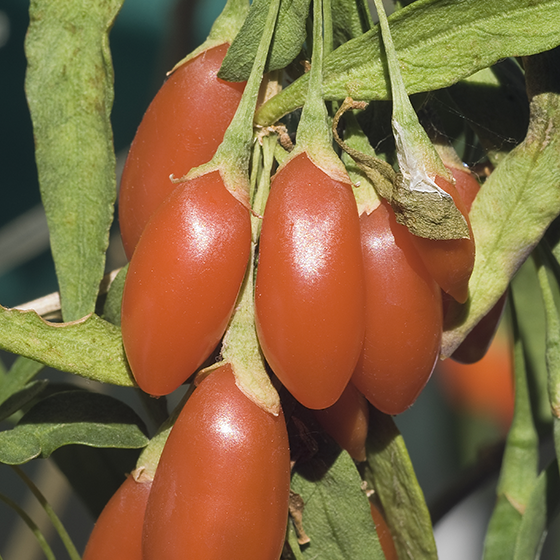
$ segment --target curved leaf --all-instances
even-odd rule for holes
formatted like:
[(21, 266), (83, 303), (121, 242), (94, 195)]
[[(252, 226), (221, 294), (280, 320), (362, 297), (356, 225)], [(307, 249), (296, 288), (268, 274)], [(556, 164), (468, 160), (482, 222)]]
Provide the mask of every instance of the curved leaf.
[(32, 118), (36, 148), (36, 158), (42, 197), (48, 220), (52, 250), (60, 287), (63, 317), (68, 321), (75, 320), (93, 312), (100, 282), (104, 272), (105, 258), (116, 195), (115, 162), (110, 115), (113, 99), (113, 72), (107, 34), (124, 0), (85, 0), (79, 3), (70, 1), (32, 0), (30, 6), (30, 24), (25, 45), (27, 61), (26, 91)]
[(123, 347), (120, 328), (105, 321), (93, 314), (82, 320), (71, 323), (55, 324), (46, 322), (33, 311), (22, 311), (0, 307), (0, 348), (32, 359), (59, 370), (77, 374), (90, 379), (122, 386), (136, 386), (128, 365)]
[(26, 413), (14, 429), (0, 433), (0, 461), (9, 464), (21, 464), (37, 457), (49, 457), (52, 452), (65, 445), (79, 444), (95, 447), (124, 448), (142, 448), (148, 443), (143, 422), (132, 409), (120, 401), (106, 395), (77, 390), (55, 394), (39, 402)]
[[(255, 0), (252, 4), (246, 19), (238, 34), (228, 51), (218, 75), (222, 79), (235, 82), (247, 80), (251, 72), (264, 28), (268, 10), (269, 0)], [(283, 68), (290, 64), (299, 53), (306, 38), (306, 23), (310, 0), (282, 0), (266, 66), (265, 71), (271, 71)]]
[[(485, 0), (419, 0), (395, 13), (388, 19), (408, 94), (434, 90), (449, 86), (481, 69), (491, 66), (502, 58), (531, 55), (548, 50), (560, 44), (560, 0), (504, 0), (500, 2), (489, 2)], [(390, 91), (378, 27), (342, 45), (325, 59), (323, 96), (328, 100), (344, 99), (347, 95), (357, 100), (390, 99)], [(266, 127), (304, 103), (309, 76), (304, 75), (260, 108), (256, 116), (256, 123)]]
[(367, 498), (361, 487), (361, 479), (353, 461), (346, 452), (341, 452), (332, 444), (311, 460), (297, 468), (293, 475), (291, 489), (303, 499), (303, 527), (310, 540), (308, 544), (299, 546), (292, 542), (296, 558), (308, 559), (321, 558), (332, 560), (383, 560), (384, 556), (375, 530)]
[(403, 439), (391, 417), (370, 407), (370, 420), (367, 447), (368, 462), (365, 476), (376, 492), (381, 502), (400, 558), (434, 560), (438, 558), (429, 512), (421, 489), (419, 485)]
[(560, 480), (557, 461), (555, 459), (545, 470), (541, 472), (534, 486), (521, 521), (515, 545), (515, 553), (512, 560), (536, 559), (540, 557), (540, 552), (548, 527), (557, 514), (560, 503)]
[(7, 418), (19, 410), (25, 405), (32, 401), (36, 397), (45, 389), (49, 382), (46, 380), (38, 380), (29, 383), (17, 391), (12, 394), (0, 404), (0, 421)]

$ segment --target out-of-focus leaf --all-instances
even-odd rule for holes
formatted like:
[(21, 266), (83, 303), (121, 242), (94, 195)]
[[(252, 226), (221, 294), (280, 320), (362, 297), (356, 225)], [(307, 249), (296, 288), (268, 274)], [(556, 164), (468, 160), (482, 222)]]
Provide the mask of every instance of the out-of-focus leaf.
[[(554, 268), (549, 265), (554, 263), (554, 256), (549, 249), (540, 246), (538, 256), (538, 276), (542, 294), (546, 319), (546, 362), (548, 386), (548, 396), (554, 424), (553, 432), (556, 454), (560, 457), (560, 318), (556, 301), (549, 280), (548, 268)], [(553, 270), (550, 274), (553, 278)], [(558, 295), (558, 285), (556, 291)]]
[[(419, 0), (393, 14), (389, 21), (408, 94), (434, 90), (449, 86), (481, 69), (491, 66), (503, 58), (531, 55), (548, 50), (560, 44), (560, 0), (504, 0), (498, 3), (485, 0)], [(377, 26), (365, 34), (342, 45), (324, 60), (324, 98), (330, 100), (344, 99), (348, 96), (358, 100), (390, 99), (390, 89), (386, 74), (384, 58), (381, 53), (379, 28)], [(304, 103), (309, 76), (303, 76), (261, 107), (256, 116), (256, 124), (268, 126)]]
[[(354, 463), (347, 453), (334, 446), (323, 447), (322, 452), (309, 461), (299, 466), (293, 474), (291, 489), (302, 497), (304, 503), (303, 516), (303, 528), (310, 539), (309, 543), (301, 546), (301, 557), (296, 553), (296, 558), (310, 559), (321, 558), (332, 560), (384, 560), (384, 556), (376, 533), (367, 498), (361, 487), (361, 479)], [(292, 548), (299, 546), (296, 541)]]
[(515, 544), (514, 560), (536, 559), (540, 557), (540, 551), (544, 542), (548, 526), (554, 518), (560, 505), (560, 480), (557, 460), (555, 460), (539, 476), (535, 484), (521, 521), (521, 523)]
[[(299, 53), (306, 38), (306, 21), (309, 10), (310, 0), (282, 0), (266, 66), (264, 71), (272, 71), (285, 67), (293, 61)], [(255, 0), (252, 4), (248, 15), (244, 23), (229, 49), (218, 76), (224, 80), (237, 82), (248, 80), (254, 62), (267, 17), (269, 0)]]
[[(539, 439), (533, 420), (523, 345), (517, 325), (517, 308), (512, 304), (512, 313), (514, 337), (515, 393), (515, 408), (513, 420), (507, 438), (497, 491), (498, 500), (489, 524), (484, 547), (484, 560), (512, 558), (523, 515), (537, 479), (539, 455)], [(513, 301), (515, 303), (515, 291)]]
[(132, 409), (120, 401), (106, 395), (77, 390), (58, 393), (39, 402), (26, 413), (15, 428), (0, 433), (0, 461), (9, 464), (22, 464), (36, 457), (49, 457), (54, 450), (66, 445), (78, 444), (96, 447), (125, 448), (141, 448), (148, 443), (143, 422)]
[(372, 485), (380, 500), (400, 558), (420, 558), (424, 560), (437, 559), (437, 552), (430, 517), (422, 491), (419, 485), (403, 439), (391, 417), (370, 407), (370, 419), (367, 446), (368, 461), (365, 476), (367, 481)]
[(550, 425), (551, 417), (551, 410), (548, 395), (548, 372), (546, 360), (546, 318), (544, 304), (534, 259), (530, 257), (522, 266), (512, 281), (511, 285), (515, 298), (515, 304), (517, 313), (519, 333), (523, 343), (525, 358), (525, 365), (530, 383), (533, 417), (539, 430)]
[(48, 384), (48, 380), (40, 380), (36, 381), (32, 381), (13, 393), (5, 400), (0, 405), (0, 421), (7, 418), (19, 410), (40, 394), (45, 389)]
[(36, 158), (42, 197), (48, 220), (52, 250), (59, 282), (63, 316), (66, 321), (76, 320), (94, 311), (99, 285), (104, 272), (105, 258), (116, 195), (115, 160), (110, 115), (113, 99), (113, 72), (108, 37), (109, 31), (124, 0), (85, 0), (81, 2), (42, 0), (30, 0), (30, 23), (25, 44), (27, 60), (26, 92), (32, 118), (36, 148)]
[(93, 314), (79, 321), (61, 324), (48, 324), (33, 311), (21, 311), (0, 307), (0, 348), (32, 359), (59, 370), (77, 374), (90, 379), (122, 386), (135, 386), (124, 352), (120, 328), (113, 325)]
[[(465, 305), (454, 304), (449, 307), (446, 318), (446, 330), (443, 337), (442, 356), (449, 357), (481, 318), (486, 315), (505, 291), (509, 282), (541, 238), (548, 227), (560, 212), (560, 90), (550, 89), (551, 84), (544, 83), (532, 97), (530, 126), (525, 140), (505, 157), (487, 180), (474, 202), (470, 215), (476, 246), (475, 264), (469, 286), (470, 298)], [(541, 61), (547, 58), (547, 53), (526, 59), (525, 63), (529, 89), (539, 88), (537, 81), (541, 81), (543, 76), (558, 74), (557, 69), (542, 67)]]

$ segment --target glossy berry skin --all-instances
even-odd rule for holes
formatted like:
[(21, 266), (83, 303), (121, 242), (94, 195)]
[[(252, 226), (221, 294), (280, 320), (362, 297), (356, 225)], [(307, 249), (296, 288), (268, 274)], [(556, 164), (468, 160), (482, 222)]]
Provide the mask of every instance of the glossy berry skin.
[(250, 400), (237, 388), (231, 369), (228, 365), (213, 371), (197, 388), (182, 410), (171, 432), (159, 462), (146, 512), (143, 536), (143, 560), (182, 560), (186, 558), (200, 560), (278, 560), (283, 547), (288, 513), (290, 470), (288, 439), (283, 412), (276, 417), (264, 411)]
[(187, 182), (178, 187), (159, 208), (146, 226), (129, 266), (123, 294), (121, 326), (124, 346), (132, 372), (140, 388), (151, 395), (165, 395), (179, 387), (204, 361), (216, 347), (228, 324), (244, 277), (250, 253), (251, 229), (249, 211), (226, 188), (218, 172), (213, 172)]
[(355, 461), (361, 462), (366, 460), (366, 440), (368, 431), (369, 413), (369, 406), (367, 400), (350, 381), (346, 387), (340, 398), (331, 406), (325, 409), (314, 411), (315, 417), (326, 433), (332, 437), (342, 449), (346, 450)]
[(387, 414), (399, 414), (412, 405), (426, 384), (435, 366), (439, 353), (442, 331), (442, 313), (440, 289), (427, 271), (415, 250), (411, 235), (406, 228), (397, 223), (392, 209), (384, 202), (369, 215), (364, 214), (360, 217), (367, 297), (367, 321), (363, 350), (351, 380), (356, 386), (375, 407)]
[(460, 303), (464, 303), (468, 297), (468, 284), (474, 265), (475, 247), (467, 209), (453, 185), (440, 177), (436, 177), (435, 183), (446, 192), (451, 195), (457, 207), (467, 221), (470, 233), (470, 239), (434, 240), (413, 235), (413, 242), (424, 264), (428, 271), (444, 291), (450, 295)]
[(82, 560), (106, 560), (112, 558), (123, 560), (142, 560), (142, 530), (147, 502), (151, 487), (151, 482), (137, 482), (130, 474), (104, 508), (95, 525), (89, 539)]
[(334, 180), (314, 164), (305, 152), (286, 163), (273, 179), (263, 221), (260, 243), (255, 298), (256, 327), (263, 353), (278, 378), (299, 402), (311, 409), (325, 408), (335, 403), (347, 385), (360, 353), (365, 325), (365, 296), (357, 208), (350, 185)]
[(172, 173), (177, 179), (188, 173), (191, 169), (209, 161), (222, 141), (225, 132), (235, 113), (245, 86), (245, 82), (235, 83), (226, 82), (217, 78), (217, 74), (228, 48), (229, 44), (223, 44), (206, 51), (184, 64), (174, 71), (158, 92), (144, 115), (131, 146), (122, 175), (119, 198), (119, 219), (122, 238), (126, 255), (130, 259), (142, 232), (151, 215), (176, 186), (169, 178)]
[[(487, 351), (493, 338), (502, 315), (508, 295), (504, 293), (487, 315), (482, 318), (452, 355), (452, 359), (462, 363), (469, 364), (474, 363), (483, 358)], [(468, 212), (469, 212), (476, 197), (480, 189), (480, 185), (472, 173), (466, 168), (462, 169), (450, 168), (453, 173), (456, 188), (463, 201)], [(446, 304), (445, 293), (444, 295), (444, 311)]]

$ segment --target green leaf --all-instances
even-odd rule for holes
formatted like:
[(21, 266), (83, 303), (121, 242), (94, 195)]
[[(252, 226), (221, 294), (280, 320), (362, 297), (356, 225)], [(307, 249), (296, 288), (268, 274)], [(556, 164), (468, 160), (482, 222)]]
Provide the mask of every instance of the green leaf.
[(105, 258), (116, 195), (115, 163), (110, 116), (113, 99), (113, 72), (107, 35), (124, 0), (92, 0), (74, 1), (30, 0), (30, 24), (25, 44), (27, 60), (26, 93), (33, 123), (38, 171), (42, 197), (48, 220), (52, 250), (59, 282), (63, 316), (66, 321), (76, 320), (94, 311), (100, 281), (104, 272)]
[(489, 523), (484, 545), (484, 549), (483, 560), (512, 560), (517, 536), (522, 522), (522, 515), (511, 503), (504, 495), (499, 496), (494, 509), (492, 517)]
[(367, 497), (361, 488), (361, 479), (354, 463), (348, 454), (339, 450), (337, 446), (332, 444), (324, 449), (311, 460), (299, 466), (293, 474), (291, 486), (292, 491), (300, 495), (304, 502), (303, 517), (303, 527), (310, 540), (309, 544), (301, 545), (301, 555), (296, 541), (292, 546), (295, 550), (296, 558), (310, 559), (321, 558), (332, 560), (385, 560), (375, 529)]
[(12, 395), (24, 387), (44, 368), (43, 364), (37, 362), (21, 356), (19, 356), (13, 364), (8, 373), (4, 377), (0, 379), (0, 403), (4, 402)]
[(332, 12), (333, 32), (335, 45), (340, 45), (350, 40), (360, 36), (372, 27), (372, 22), (367, 3), (362, 0), (332, 0)]
[(558, 463), (555, 459), (539, 476), (535, 484), (523, 516), (515, 544), (514, 560), (536, 559), (540, 557), (540, 553), (548, 527), (556, 515), (560, 504), (560, 481)]
[(29, 383), (17, 391), (13, 393), (5, 400), (0, 405), (0, 421), (9, 417), (31, 401), (41, 393), (45, 389), (49, 382), (46, 380), (37, 380)]
[(21, 464), (37, 457), (49, 457), (52, 452), (65, 445), (78, 444), (96, 447), (123, 448), (141, 448), (148, 443), (143, 422), (132, 409), (118, 400), (106, 395), (77, 390), (58, 393), (39, 402), (26, 413), (15, 428), (0, 433), (0, 461), (9, 464)]
[(33, 311), (21, 311), (0, 307), (0, 348), (32, 359), (59, 370), (77, 374), (90, 379), (122, 386), (136, 386), (129, 368), (123, 348), (120, 328), (105, 321), (93, 314), (81, 320), (72, 323), (54, 324), (46, 322)]
[[(251, 72), (265, 24), (268, 11), (269, 0), (255, 0), (252, 4), (247, 17), (237, 36), (228, 51), (218, 75), (222, 79), (235, 82), (247, 80)], [(306, 38), (306, 23), (310, 0), (282, 0), (269, 55), (265, 68), (267, 72), (283, 68), (289, 65), (299, 53)]]
[(116, 326), (120, 326), (121, 322), (121, 316), (122, 298), (126, 276), (128, 268), (128, 264), (120, 270), (110, 286), (103, 308), (103, 319)]
[(366, 479), (373, 487), (381, 502), (400, 558), (420, 558), (424, 560), (437, 559), (437, 552), (430, 517), (422, 491), (419, 485), (403, 439), (391, 417), (370, 407), (370, 420), (367, 445), (368, 462), (365, 474)]
[[(446, 317), (446, 331), (443, 336), (442, 353), (444, 357), (450, 356), (481, 318), (486, 315), (505, 291), (509, 282), (543, 235), (547, 228), (560, 212), (560, 198), (558, 194), (560, 186), (560, 94), (549, 91), (534, 96), (531, 102), (531, 117), (530, 126), (525, 140), (505, 157), (487, 180), (474, 202), (470, 215), (476, 246), (476, 255), (474, 268), (469, 285), (470, 298), (466, 305), (452, 304)], [(538, 62), (539, 56), (526, 59), (526, 67)]]
[(524, 348), (517, 325), (517, 310), (512, 303), (512, 312), (514, 336), (515, 396), (515, 408), (513, 420), (507, 438), (497, 491), (498, 500), (490, 521), (484, 548), (484, 560), (512, 558), (516, 540), (518, 536), (522, 517), (537, 479), (539, 455), (539, 439), (533, 420), (527, 373), (525, 365)]
[[(560, 44), (560, 0), (504, 0), (500, 2), (489, 2), (485, 0), (420, 0), (394, 13), (389, 19), (405, 85), (409, 94), (434, 90), (449, 86), (481, 69), (491, 66), (503, 58), (532, 55), (550, 49)], [(390, 92), (384, 60), (381, 52), (379, 26), (342, 45), (325, 60), (323, 93), (326, 100), (343, 99), (348, 96), (358, 100), (390, 99)], [(305, 75), (262, 106), (256, 114), (256, 124), (267, 126), (303, 104), (309, 78)]]

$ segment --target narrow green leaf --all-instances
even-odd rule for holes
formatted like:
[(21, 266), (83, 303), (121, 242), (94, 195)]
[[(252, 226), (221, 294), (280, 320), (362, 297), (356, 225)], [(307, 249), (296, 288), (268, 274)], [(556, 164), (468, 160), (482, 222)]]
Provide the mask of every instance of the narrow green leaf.
[[(299, 53), (306, 38), (306, 22), (309, 9), (310, 0), (282, 0), (269, 55), (265, 68), (267, 72), (283, 68), (289, 65)], [(228, 52), (218, 75), (222, 79), (235, 82), (247, 80), (251, 72), (265, 24), (268, 11), (269, 0), (255, 0), (252, 4), (247, 17), (237, 36), (234, 40)]]
[(547, 259), (543, 249), (540, 253), (538, 272), (538, 276), (542, 294), (546, 319), (546, 361), (548, 377), (548, 390), (550, 405), (555, 418), (560, 418), (560, 318), (548, 276), (548, 270)]
[(121, 310), (122, 298), (126, 276), (128, 268), (128, 264), (120, 270), (110, 286), (103, 308), (103, 319), (112, 324), (120, 327), (121, 321)]
[(21, 356), (19, 356), (13, 364), (9, 371), (0, 381), (0, 403), (4, 402), (16, 392), (27, 386), (30, 381), (44, 368), (43, 364), (37, 362)]
[(540, 553), (549, 525), (557, 513), (560, 505), (560, 480), (558, 463), (555, 459), (539, 476), (534, 487), (522, 518), (515, 546), (514, 560), (536, 559), (540, 557)]
[(21, 311), (0, 307), (0, 348), (32, 359), (59, 370), (77, 374), (90, 379), (122, 386), (136, 386), (130, 371), (123, 348), (120, 328), (105, 321), (93, 314), (79, 321), (71, 323), (57, 324), (47, 323), (33, 311)]
[(531, 394), (533, 417), (539, 429), (550, 424), (551, 418), (551, 410), (548, 392), (548, 373), (546, 359), (546, 317), (543, 299), (534, 258), (529, 258), (522, 266), (511, 282), (511, 287), (515, 295), (515, 304), (517, 315), (519, 332), (523, 345), (527, 372), (531, 383)]
[(32, 118), (36, 148), (36, 158), (42, 197), (48, 220), (52, 250), (59, 282), (63, 316), (66, 321), (76, 320), (94, 311), (100, 281), (104, 272), (105, 258), (116, 195), (115, 163), (110, 116), (113, 99), (113, 72), (107, 35), (124, 0), (92, 0), (74, 1), (30, 0), (30, 24), (25, 44), (27, 60), (26, 92)]
[(26, 413), (14, 429), (0, 432), (0, 461), (9, 464), (22, 464), (36, 457), (49, 457), (53, 451), (65, 445), (78, 444), (96, 447), (125, 448), (142, 448), (148, 443), (143, 423), (136, 413), (125, 404), (110, 396), (78, 390), (54, 394), (39, 402)]
[(1, 493), (0, 494), (0, 501), (4, 502), (8, 506), (15, 511), (22, 520), (29, 528), (35, 536), (40, 547), (47, 560), (57, 560), (52, 550), (43, 534), (35, 522), (30, 517), (15, 501)]
[(297, 553), (297, 542), (291, 546), (296, 549), (296, 558), (310, 559), (321, 558), (333, 560), (385, 560), (375, 529), (367, 497), (361, 488), (361, 479), (353, 461), (346, 452), (342, 452), (334, 445), (325, 448), (312, 460), (299, 466), (293, 475), (291, 487), (294, 492), (300, 495), (304, 502), (303, 517), (303, 527), (310, 540), (309, 544), (301, 545), (301, 557)]
[[(477, 71), (492, 65), (502, 58), (531, 55), (550, 49), (560, 44), (560, 0), (504, 0), (500, 2), (489, 2), (485, 0), (420, 0), (394, 13), (389, 19), (405, 85), (409, 94), (439, 89), (453, 84)], [(390, 99), (390, 91), (384, 62), (381, 52), (379, 26), (341, 46), (325, 60), (323, 93), (326, 100), (338, 100), (349, 96), (357, 100)], [(267, 126), (303, 104), (307, 88), (308, 76), (304, 75), (260, 108), (256, 117), (257, 124)]]
[(490, 521), (484, 548), (484, 560), (513, 558), (515, 542), (518, 535), (522, 517), (537, 479), (539, 455), (539, 439), (533, 420), (523, 345), (517, 325), (516, 308), (512, 303), (512, 313), (514, 333), (515, 397), (515, 410), (512, 423), (507, 439), (497, 490), (498, 500)]
[(367, 480), (373, 487), (381, 502), (400, 558), (420, 558), (424, 560), (437, 559), (437, 552), (430, 517), (422, 491), (419, 485), (403, 439), (391, 417), (370, 407), (370, 420), (367, 447), (368, 462), (365, 474)]
[(489, 523), (484, 544), (483, 560), (513, 560), (514, 551), (516, 539), (522, 522), (522, 515), (511, 503), (504, 495), (498, 497), (492, 516)]
[(14, 470), (23, 481), (36, 498), (49, 518), (53, 526), (57, 532), (67, 551), (70, 560), (82, 560), (73, 542), (61, 521), (50, 504), (32, 480), (18, 467), (13, 467)]
[(549, 280), (548, 273), (549, 269), (554, 267), (549, 265), (554, 263), (554, 256), (548, 247), (544, 248), (541, 244), (539, 254), (538, 276), (542, 294), (546, 319), (546, 350), (545, 354), (546, 358), (548, 397), (553, 419), (553, 434), (556, 456), (560, 456), (560, 318), (557, 306)]
[[(444, 357), (450, 356), (478, 321), (487, 314), (504, 292), (509, 282), (543, 235), (547, 228), (560, 212), (560, 198), (558, 194), (560, 186), (560, 94), (549, 91), (534, 96), (531, 102), (531, 117), (530, 126), (525, 140), (506, 156), (487, 180), (473, 204), (470, 216), (476, 244), (476, 259), (469, 286), (470, 298), (466, 305), (451, 305), (446, 318), (446, 331), (443, 336), (442, 353)], [(529, 57), (526, 62), (529, 68), (539, 57)]]

